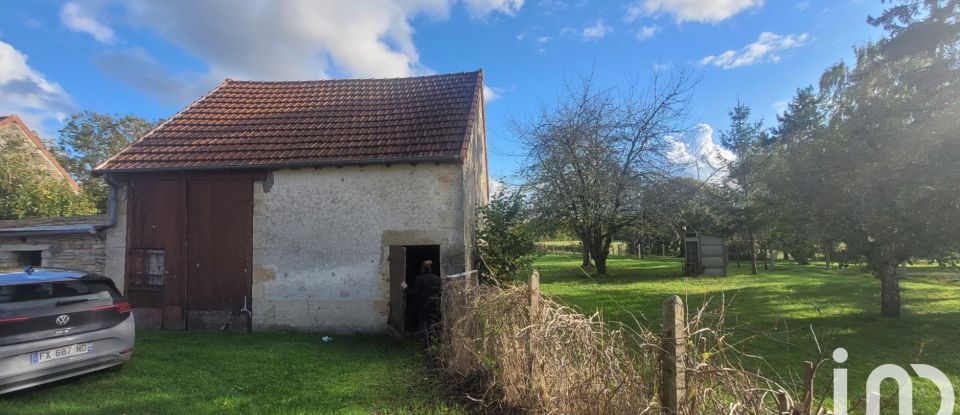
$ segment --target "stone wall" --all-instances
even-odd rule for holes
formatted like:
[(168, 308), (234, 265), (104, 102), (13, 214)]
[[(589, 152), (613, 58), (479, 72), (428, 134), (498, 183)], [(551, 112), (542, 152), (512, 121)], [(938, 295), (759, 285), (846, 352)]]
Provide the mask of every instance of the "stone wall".
[(104, 236), (103, 231), (95, 234), (86, 233), (16, 237), (0, 237), (0, 269), (19, 269), (18, 259), (22, 251), (41, 251), (42, 259), (42, 266), (77, 269), (99, 273), (104, 273), (106, 258)]
[(374, 332), (387, 330), (389, 289), (388, 258), (390, 245), (439, 245), (441, 253), (441, 274), (461, 273), (467, 265), (465, 253), (463, 180), (462, 165), (456, 164), (419, 163), (376, 166), (286, 170), (274, 171), (267, 180), (254, 184), (253, 261), (253, 321), (255, 330), (282, 328), (335, 332)]
[(489, 198), (487, 160), (484, 120), (485, 112), (481, 109), (477, 115), (478, 119), (473, 122), (470, 141), (468, 145), (469, 150), (462, 169), (463, 205), (464, 214), (463, 225), (463, 230), (465, 237), (465, 245), (472, 248), (465, 250), (465, 262), (469, 270), (477, 267), (477, 260), (474, 256), (476, 243), (475, 232), (477, 220), (477, 207), (488, 203)]
[(105, 229), (105, 249), (106, 257), (104, 269), (104, 275), (112, 279), (119, 290), (124, 293), (125, 287), (125, 275), (127, 214), (127, 186), (124, 184), (117, 188), (116, 222), (113, 227)]

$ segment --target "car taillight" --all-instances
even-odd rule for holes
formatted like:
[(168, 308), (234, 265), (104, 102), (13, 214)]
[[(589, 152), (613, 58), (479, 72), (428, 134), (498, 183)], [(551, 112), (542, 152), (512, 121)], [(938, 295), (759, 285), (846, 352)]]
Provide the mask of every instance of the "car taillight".
[(0, 324), (11, 324), (20, 322), (25, 321), (29, 319), (29, 317), (23, 316), (19, 316), (15, 317), (10, 317), (0, 318)]
[(127, 313), (131, 312), (132, 309), (129, 303), (124, 301), (124, 302), (119, 303), (106, 306), (96, 307), (91, 311), (105, 311), (114, 310), (120, 314)]
[(127, 302), (122, 302), (118, 304), (116, 309), (118, 313), (128, 313), (132, 311), (132, 309), (131, 305)]

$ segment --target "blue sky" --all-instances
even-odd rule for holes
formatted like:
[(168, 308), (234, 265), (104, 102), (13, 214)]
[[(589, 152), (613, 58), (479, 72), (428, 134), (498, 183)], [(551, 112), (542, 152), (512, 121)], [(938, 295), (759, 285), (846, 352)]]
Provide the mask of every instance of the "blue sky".
[(525, 120), (542, 104), (557, 98), (564, 79), (591, 73), (600, 85), (622, 84), (628, 77), (646, 77), (653, 69), (685, 66), (701, 77), (690, 111), (691, 132), (684, 140), (692, 153), (708, 151), (716, 140), (710, 132), (726, 128), (726, 112), (739, 100), (752, 105), (756, 115), (773, 125), (777, 110), (799, 87), (816, 82), (822, 70), (840, 59), (852, 60), (852, 47), (879, 38), (878, 30), (864, 23), (867, 16), (883, 10), (879, 0), (617, 0), (365, 0), (333, 1), (143, 0), (17, 1), (7, 0), (0, 21), (0, 114), (18, 113), (46, 138), (53, 139), (64, 115), (84, 109), (112, 113), (131, 113), (149, 119), (167, 117), (227, 78), (273, 80), (403, 76), (484, 69), (487, 88), (487, 123), (491, 175), (503, 177), (518, 169), (520, 150), (512, 140), (511, 119)]

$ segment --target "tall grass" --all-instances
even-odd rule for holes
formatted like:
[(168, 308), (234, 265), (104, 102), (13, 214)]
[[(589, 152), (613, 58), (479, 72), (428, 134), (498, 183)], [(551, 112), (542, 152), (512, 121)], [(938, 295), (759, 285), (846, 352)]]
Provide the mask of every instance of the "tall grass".
[[(661, 414), (660, 396), (662, 336), (638, 324), (636, 329), (620, 323), (605, 322), (600, 314), (587, 316), (523, 286), (479, 285), (468, 279), (449, 281), (444, 287), (442, 342), (438, 350), (446, 376), (468, 386), (470, 397), (490, 412), (512, 412), (556, 414)], [(679, 409), (679, 414), (780, 414), (794, 401), (783, 385), (756, 372), (743, 370), (742, 359), (751, 357), (740, 354), (734, 345), (728, 344), (724, 316), (724, 306), (701, 308), (687, 320), (687, 337), (681, 340), (689, 350), (683, 363), (687, 379), (684, 403)]]

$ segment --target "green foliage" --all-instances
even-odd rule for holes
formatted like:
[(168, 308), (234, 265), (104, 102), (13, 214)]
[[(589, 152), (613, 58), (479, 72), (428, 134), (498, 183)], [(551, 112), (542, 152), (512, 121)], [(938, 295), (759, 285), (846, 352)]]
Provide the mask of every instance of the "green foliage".
[[(799, 261), (805, 261), (814, 257), (817, 246), (822, 246), (825, 256), (830, 257), (833, 252), (833, 242), (840, 237), (833, 232), (832, 220), (835, 216), (836, 200), (835, 187), (825, 167), (834, 161), (836, 146), (825, 134), (827, 126), (825, 100), (811, 86), (797, 90), (796, 94), (782, 115), (778, 116), (778, 126), (772, 130), (773, 136), (772, 145), (768, 147), (761, 177), (766, 193), (761, 207), (768, 226), (767, 230), (777, 247), (787, 252)], [(833, 259), (828, 258), (827, 267)]]
[(721, 144), (735, 155), (734, 159), (727, 161), (726, 189), (730, 199), (729, 207), (731, 211), (731, 227), (739, 233), (739, 237), (746, 242), (746, 249), (751, 258), (751, 268), (753, 273), (757, 273), (756, 256), (757, 247), (756, 242), (759, 233), (764, 227), (758, 205), (765, 190), (760, 179), (763, 171), (764, 146), (768, 141), (768, 136), (762, 125), (762, 121), (752, 121), (750, 107), (739, 102), (729, 113), (730, 119), (729, 129), (720, 133)]
[(0, 219), (17, 219), (35, 217), (87, 215), (96, 213), (96, 208), (88, 195), (84, 193), (76, 194), (66, 182), (52, 178), (37, 165), (38, 161), (19, 142), (9, 141), (0, 148)]
[(147, 133), (160, 122), (151, 122), (132, 115), (116, 116), (87, 111), (70, 116), (61, 129), (56, 153), (61, 164), (72, 175), (101, 211), (106, 208), (108, 187), (102, 178), (94, 178), (90, 172), (98, 165)]
[(477, 230), (478, 248), (481, 259), (481, 268), (488, 274), (500, 279), (521, 279), (530, 271), (536, 250), (534, 232), (530, 227), (523, 208), (523, 196), (518, 192), (507, 194), (502, 191), (493, 197), (488, 205), (478, 207), (478, 226)]
[(739, 104), (731, 113), (731, 128), (721, 133), (721, 143), (738, 157), (728, 165), (727, 188), (731, 196), (732, 223), (742, 239), (756, 239), (790, 253), (801, 262), (811, 258), (819, 248), (828, 268), (833, 260), (845, 263), (862, 261), (882, 280), (881, 311), (886, 317), (899, 315), (900, 291), (896, 267), (915, 258), (945, 258), (960, 249), (960, 163), (957, 133), (960, 129), (960, 24), (960, 2), (953, 0), (890, 0), (888, 10), (867, 21), (885, 32), (883, 39), (857, 48), (855, 65), (839, 63), (823, 71), (818, 91), (811, 87), (799, 89), (767, 140), (760, 124), (750, 121), (749, 108)]

